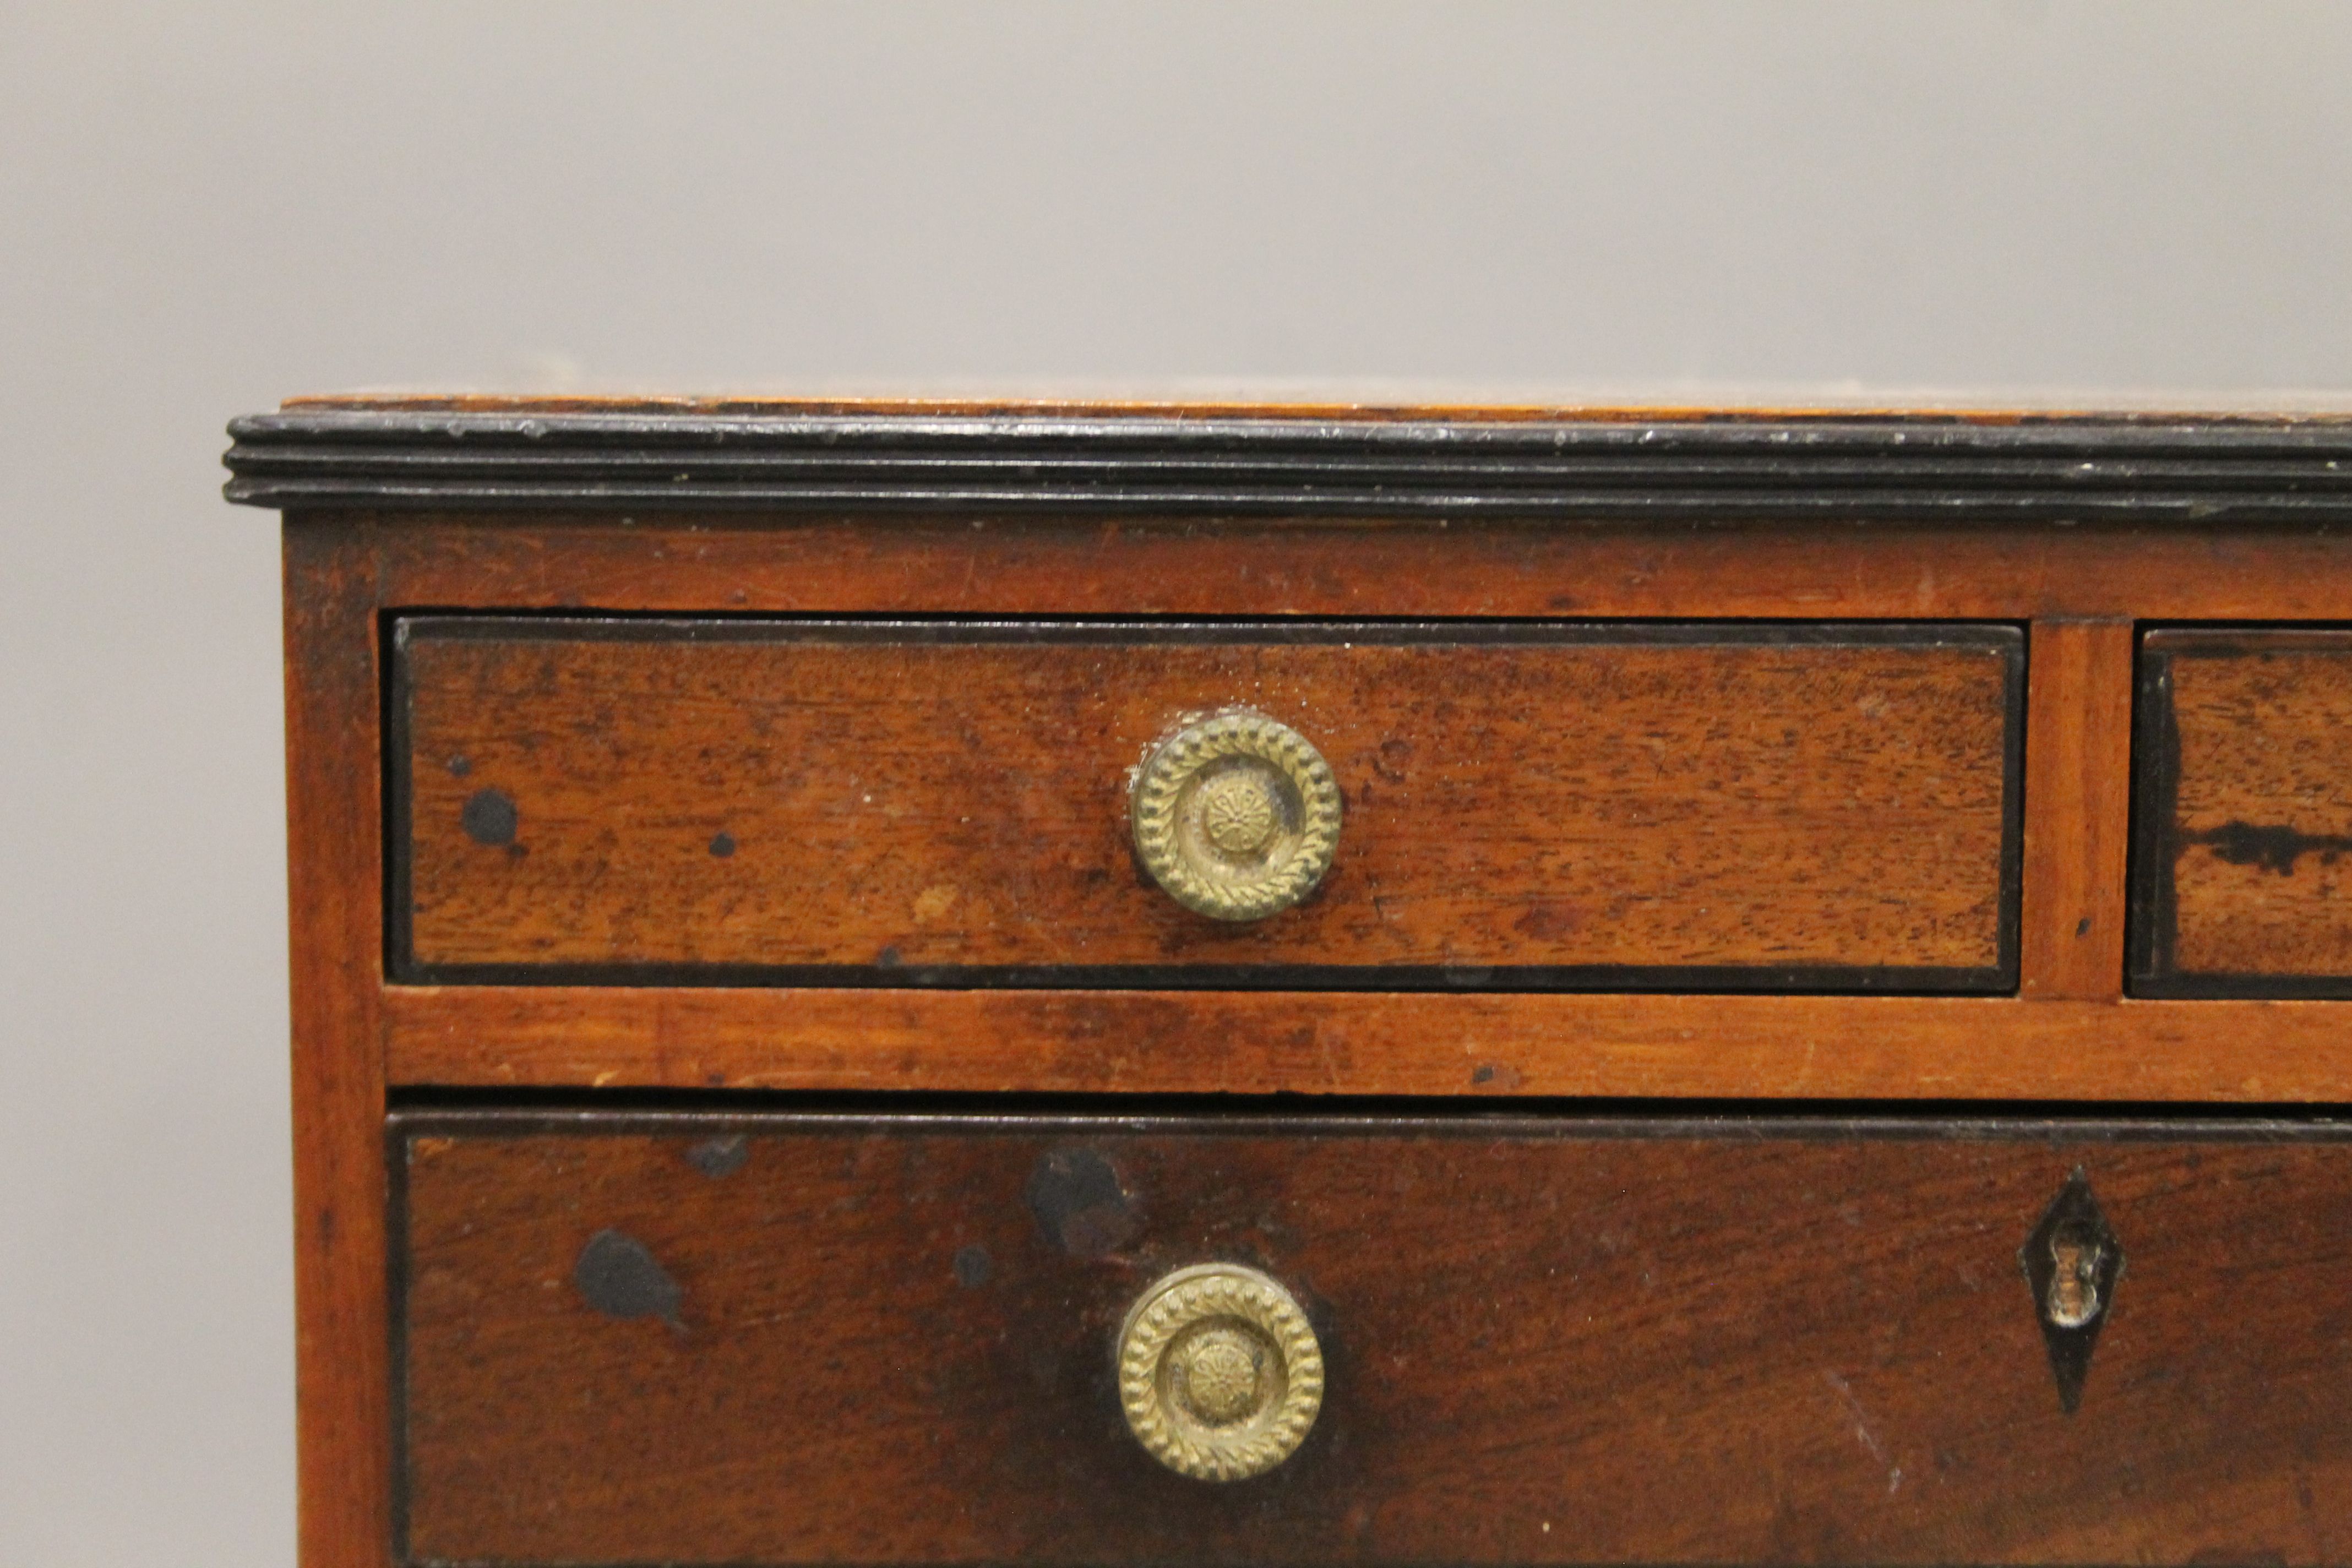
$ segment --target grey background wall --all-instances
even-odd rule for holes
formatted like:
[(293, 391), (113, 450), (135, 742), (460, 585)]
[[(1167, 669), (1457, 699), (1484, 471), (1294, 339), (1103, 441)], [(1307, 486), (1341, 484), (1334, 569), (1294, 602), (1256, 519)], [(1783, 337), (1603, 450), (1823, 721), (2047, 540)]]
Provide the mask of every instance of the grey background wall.
[(1917, 393), (2137, 402), (2308, 401), (2352, 393), (2352, 6), (2251, 4), (1404, 5), (215, 5), (0, 4), (0, 1563), (252, 1566), (291, 1562), (290, 1291), (274, 520), (217, 501), (223, 420), (303, 390), (388, 386), (598, 389), (1329, 391), (1722, 398)]

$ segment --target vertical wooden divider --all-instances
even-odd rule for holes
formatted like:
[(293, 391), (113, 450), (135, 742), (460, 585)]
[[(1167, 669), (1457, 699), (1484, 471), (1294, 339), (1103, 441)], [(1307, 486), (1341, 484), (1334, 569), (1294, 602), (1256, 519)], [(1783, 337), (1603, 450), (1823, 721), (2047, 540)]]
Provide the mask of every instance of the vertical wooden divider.
[(291, 952), (292, 1091), (296, 1218), (297, 1383), (299, 1560), (305, 1568), (382, 1568), (393, 1560), (391, 1369), (388, 1339), (383, 1054), (381, 1022), (383, 949), (376, 561), (372, 523), (289, 516), (284, 531)]
[(2135, 644), (2133, 622), (2122, 619), (2037, 619), (2029, 626), (2020, 989), (2028, 999), (2115, 1000), (2122, 995)]

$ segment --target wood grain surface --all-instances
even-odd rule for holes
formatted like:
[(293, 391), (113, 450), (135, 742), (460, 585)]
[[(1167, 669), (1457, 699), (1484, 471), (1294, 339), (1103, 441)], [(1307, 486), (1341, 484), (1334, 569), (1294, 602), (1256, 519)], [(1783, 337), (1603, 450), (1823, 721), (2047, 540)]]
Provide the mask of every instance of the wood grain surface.
[[(2324, 996), (2352, 994), (2352, 932), (2333, 916), (2347, 644), (2338, 633), (2158, 630), (2147, 649), (2192, 689), (2168, 767), (2140, 772), (2127, 952), (2116, 937), (2135, 625), (2352, 622), (2352, 531), (2310, 527), (1874, 519), (1861, 502), (1839, 523), (1720, 514), (1705, 525), (1592, 515), (1575, 526), (1124, 509), (1052, 519), (991, 510), (689, 513), (297, 510), (286, 554), (301, 1560), (308, 1568), (380, 1568), (411, 1552), (501, 1563), (867, 1561), (2352, 1561), (2342, 1404), (2352, 1184), (2341, 1143), (2297, 1135), (2110, 1142), (2087, 1128), (1953, 1142), (1848, 1134), (1797, 1119), (1628, 1139), (1583, 1122), (1445, 1137), (1399, 1128), (897, 1124), (610, 1118), (564, 1131), (453, 1113), (409, 1122), (415, 1227), (386, 1208), (385, 1087), (752, 1090), (1476, 1096), (2352, 1103), (2352, 1031)], [(386, 810), (417, 782), (385, 752), (383, 632), (401, 617), (449, 613), (1005, 620), (1985, 622), (2031, 627), (2021, 836), (2004, 995), (1215, 988), (1237, 973), (1181, 942), (1126, 963), (1134, 989), (711, 985), (640, 966), (629, 985), (387, 984)], [(1332, 1403), (1295, 1465), (1220, 1498), (1152, 1467), (1102, 1396), (1108, 1332), (1153, 1269), (1209, 1252), (1271, 1268), (1307, 1301), (1332, 1356)], [(2060, 1414), (2015, 1260), (2027, 1229), (2078, 1163), (2123, 1236), (2130, 1263), (2078, 1415)], [(1134, 1231), (1101, 1257), (1072, 1257), (1025, 1196), (1040, 1160), (1077, 1144), (1114, 1167)], [(584, 1310), (571, 1271), (598, 1227), (638, 1237), (681, 1290), (676, 1325)], [(729, 864), (699, 820), (657, 813), (572, 863), (664, 879), (641, 845), (669, 835), (697, 877)], [(1390, 806), (1365, 688), (1318, 675), (1348, 704), (1350, 831)], [(1425, 962), (1380, 954), (1343, 843), (1340, 872), (1314, 910), (1374, 977)], [(869, 867), (905, 927), (1019, 946), (999, 925), (922, 926), (906, 865)], [(1835, 935), (1827, 839), (1812, 854), (1791, 930)], [(1844, 940), (1983, 948), (1865, 910)], [(1563, 722), (1528, 721), (1513, 741), (1592, 767)], [(1536, 937), (1496, 915), (1461, 924), (1484, 942), (1574, 944), (1575, 930)], [(1423, 682), (1415, 711), (1463, 730), (1465, 693)], [(725, 927), (729, 904), (649, 904), (646, 941), (683, 914)], [(1101, 899), (1148, 900), (1120, 845)], [(625, 795), (643, 781), (605, 759), (571, 771)], [(1127, 673), (1181, 684), (1266, 660)], [(1747, 721), (1762, 710), (1732, 671), (1712, 689)], [(401, 1375), (390, 1290), (404, 1276), (410, 1336)], [(842, 951), (874, 965), (887, 942), (877, 917)], [(1769, 947), (1775, 910), (1715, 930)], [(508, 978), (577, 979), (536, 953)], [(649, 733), (650, 711), (621, 705), (614, 731)], [(767, 887), (753, 914), (803, 912)], [(541, 826), (518, 800), (515, 846)]]
[[(521, 1563), (2341, 1563), (2352, 1554), (2352, 1431), (2340, 1416), (2352, 1352), (2352, 1150), (2336, 1137), (2273, 1126), (2121, 1130), (2081, 1124), (1150, 1123), (552, 1116), (534, 1123), (431, 1113), (402, 1121), (405, 1531), (411, 1562)], [(1112, 1384), (1112, 1340), (1127, 1305), (1165, 1269), (1211, 1258), (1264, 1268), (1301, 1299), (1323, 1343), (1328, 1389), (1303, 1449), (1268, 1477), (1219, 1488), (1163, 1471), (1126, 1433)], [(2071, 1172), (2082, 1171), (2125, 1256), (2076, 1413), (2063, 1411), (2019, 1254)], [(629, 1268), (583, 1269), (592, 1247)]]
[(430, 1086), (1448, 1096), (2270, 1102), (2352, 1101), (2352, 1037), (2337, 1005), (2316, 1001), (2094, 1001), (2013, 997), (1318, 991), (877, 990), (867, 988), (391, 986), (383, 994), (385, 1068), (395, 1084)]
[(2352, 631), (2158, 629), (2143, 638), (2140, 879), (2135, 984), (2143, 990), (2171, 994), (2352, 995)]
[(2035, 999), (2113, 999), (2123, 992), (2127, 829), (2131, 775), (2134, 628), (2129, 620), (2052, 618), (2032, 623), (2027, 715), (2024, 896), (2030, 917), (2023, 925), (2022, 994)]
[(1017, 519), (980, 510), (963, 516), (887, 515), (866, 521), (727, 515), (635, 520), (626, 527), (569, 515), (428, 514), (374, 523), (385, 606), (842, 615), (1694, 618), (1932, 619), (2128, 618), (2143, 620), (2352, 619), (2352, 532), (2273, 528), (2179, 531), (2124, 526), (1916, 528), (1831, 527), (1758, 521), (1739, 527), (1598, 525), (1567, 533), (1528, 526), (1131, 516), (1108, 521)]
[(379, 589), (367, 530), (341, 522), (287, 528), (283, 548), (289, 902), (296, 914), (289, 971), (299, 1553), (304, 1568), (381, 1568), (391, 1560), (391, 1415), (383, 1125), (386, 1078), (381, 1022), (383, 941), (377, 709), (382, 682), (373, 608)]
[[(419, 617), (399, 631), (411, 973), (425, 978), (509, 978), (518, 966), (863, 970), (884, 981), (946, 981), (992, 969), (1100, 978), (1169, 969), (1275, 984), (1317, 972), (1377, 972), (1389, 983), (1999, 989), (2013, 983), (2012, 764), (2023, 639), (2007, 627), (974, 626)], [(1348, 811), (1335, 868), (1301, 908), (1248, 926), (1209, 921), (1179, 908), (1136, 867), (1127, 820), (1128, 779), (1153, 742), (1192, 716), (1238, 705), (1273, 715), (1308, 735), (1336, 770)]]

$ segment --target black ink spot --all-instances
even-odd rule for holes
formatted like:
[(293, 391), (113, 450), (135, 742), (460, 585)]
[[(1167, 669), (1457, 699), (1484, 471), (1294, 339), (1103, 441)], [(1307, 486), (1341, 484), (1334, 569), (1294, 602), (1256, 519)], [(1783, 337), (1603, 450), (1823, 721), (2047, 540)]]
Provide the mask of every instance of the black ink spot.
[(1050, 1151), (1036, 1162), (1026, 1187), (1026, 1201), (1047, 1240), (1074, 1257), (1099, 1257), (1115, 1251), (1137, 1235), (1141, 1220), (1110, 1163), (1102, 1154), (1084, 1147)]
[(709, 851), (711, 856), (721, 858), (731, 857), (736, 852), (737, 845), (730, 834), (721, 831), (709, 841)]
[(607, 1316), (625, 1321), (654, 1316), (681, 1330), (682, 1289), (643, 1244), (622, 1232), (607, 1228), (592, 1237), (579, 1257), (573, 1273), (574, 1284), (592, 1307)]
[(2230, 865), (2256, 867), (2283, 877), (2293, 876), (2295, 861), (2305, 853), (2320, 855), (2324, 863), (2331, 863), (2352, 847), (2352, 837), (2304, 834), (2288, 826), (2263, 826), (2233, 820), (2218, 828), (2185, 836), (2185, 842), (2210, 847), (2216, 858)]
[(992, 1276), (992, 1259), (983, 1246), (972, 1245), (961, 1248), (954, 1254), (951, 1266), (958, 1283), (967, 1289), (973, 1289), (986, 1284)]
[(1496, 1068), (1491, 1064), (1481, 1064), (1474, 1068), (1472, 1079), (1473, 1084), (1483, 1084), (1492, 1081), (1496, 1075)]
[(687, 1159), (704, 1175), (716, 1179), (730, 1175), (741, 1168), (748, 1159), (749, 1147), (747, 1136), (737, 1134), (711, 1138), (694, 1144), (687, 1152)]
[(516, 841), (519, 826), (519, 814), (515, 802), (497, 789), (485, 789), (476, 793), (466, 801), (461, 811), (461, 825), (467, 835), (478, 844), (494, 847), (510, 846)]
[(471, 772), (472, 764), (469, 758), (463, 754), (454, 754), (447, 759), (446, 764), (447, 770), (453, 776), (461, 777), (467, 776)]
[(899, 951), (894, 945), (882, 948), (877, 955), (876, 963), (878, 967), (889, 968), (898, 966), (901, 961)]
[(2074, 933), (2077, 938), (2087, 935), (2091, 929), (2092, 921), (2088, 916), (2078, 920)]

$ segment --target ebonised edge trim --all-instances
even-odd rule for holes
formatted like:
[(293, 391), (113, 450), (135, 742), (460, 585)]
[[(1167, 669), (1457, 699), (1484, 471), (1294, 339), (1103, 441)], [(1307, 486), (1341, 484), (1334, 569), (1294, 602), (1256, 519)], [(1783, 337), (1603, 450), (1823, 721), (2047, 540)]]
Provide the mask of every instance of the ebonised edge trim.
[(1937, 416), (1557, 421), (1042, 415), (417, 412), (414, 410), (299, 409), (233, 421), (226, 499), (262, 507), (624, 512), (759, 510), (965, 510), (1623, 521), (2137, 521), (2177, 524), (2352, 522), (2352, 421), (2039, 416), (2001, 423)]

